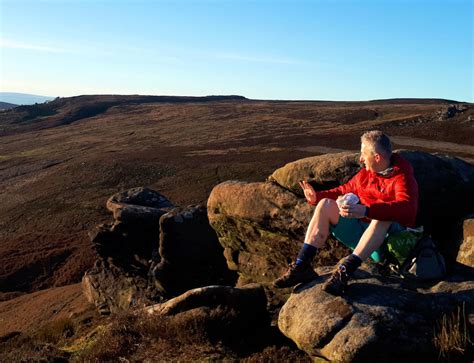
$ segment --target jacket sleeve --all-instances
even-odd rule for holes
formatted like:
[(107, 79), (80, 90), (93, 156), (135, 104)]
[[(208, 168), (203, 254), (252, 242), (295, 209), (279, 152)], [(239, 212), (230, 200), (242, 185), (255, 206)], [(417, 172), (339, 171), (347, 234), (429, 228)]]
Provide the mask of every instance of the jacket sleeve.
[(413, 227), (416, 223), (416, 218), (418, 206), (418, 185), (413, 175), (401, 174), (395, 182), (394, 188), (395, 190), (395, 200), (388, 202), (382, 202), (371, 204), (369, 210), (367, 218), (385, 221), (395, 221), (405, 226)]
[(316, 199), (315, 203), (309, 203), (314, 206), (318, 204), (321, 199), (327, 198), (331, 199), (336, 200), (338, 196), (346, 194), (350, 192), (354, 192), (356, 189), (355, 185), (357, 184), (358, 180), (359, 173), (358, 173), (346, 183), (332, 189), (324, 191), (316, 191)]

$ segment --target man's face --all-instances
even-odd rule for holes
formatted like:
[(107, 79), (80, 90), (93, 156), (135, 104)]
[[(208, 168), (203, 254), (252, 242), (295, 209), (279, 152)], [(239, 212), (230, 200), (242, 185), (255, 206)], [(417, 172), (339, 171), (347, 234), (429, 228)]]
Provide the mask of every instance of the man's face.
[(376, 154), (372, 153), (371, 149), (366, 146), (364, 142), (361, 145), (361, 151), (360, 158), (359, 160), (361, 164), (364, 164), (366, 170), (369, 171), (375, 171), (377, 163), (376, 158)]

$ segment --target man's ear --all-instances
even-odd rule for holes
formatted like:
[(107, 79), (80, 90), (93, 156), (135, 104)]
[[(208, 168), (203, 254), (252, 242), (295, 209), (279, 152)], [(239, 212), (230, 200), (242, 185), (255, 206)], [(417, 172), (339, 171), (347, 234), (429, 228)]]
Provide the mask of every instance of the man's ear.
[(375, 153), (374, 155), (374, 159), (378, 164), (381, 160), (381, 155), (379, 153)]

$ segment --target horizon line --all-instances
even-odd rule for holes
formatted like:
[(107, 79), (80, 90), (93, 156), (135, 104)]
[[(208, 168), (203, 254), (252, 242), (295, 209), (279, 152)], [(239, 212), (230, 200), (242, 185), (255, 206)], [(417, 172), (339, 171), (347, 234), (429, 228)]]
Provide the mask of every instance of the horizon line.
[(46, 102), (50, 102), (55, 99), (60, 98), (69, 98), (89, 96), (134, 96), (141, 97), (139, 96), (150, 97), (190, 97), (194, 98), (217, 97), (242, 97), (246, 100), (251, 101), (264, 101), (287, 102), (371, 102), (390, 101), (397, 100), (401, 101), (406, 100), (426, 100), (450, 102), (461, 103), (474, 103), (469, 101), (463, 101), (445, 98), (433, 97), (395, 97), (391, 98), (369, 99), (345, 100), (315, 99), (277, 99), (255, 98), (249, 98), (245, 96), (237, 94), (212, 94), (195, 96), (197, 95), (182, 95), (160, 94), (144, 94), (132, 93), (128, 94), (116, 93), (87, 93), (70, 96), (48, 96), (19, 92), (15, 92), (1, 91), (0, 94), (10, 94), (25, 95), (39, 97), (51, 98), (51, 100)]

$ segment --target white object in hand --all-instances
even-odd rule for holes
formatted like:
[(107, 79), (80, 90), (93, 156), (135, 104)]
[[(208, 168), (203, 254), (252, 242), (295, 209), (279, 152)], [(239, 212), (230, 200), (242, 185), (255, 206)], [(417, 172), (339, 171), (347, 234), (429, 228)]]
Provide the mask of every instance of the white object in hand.
[(348, 205), (355, 204), (359, 203), (359, 199), (358, 196), (352, 193), (348, 193), (344, 195), (339, 197), (336, 202), (337, 202), (338, 206), (340, 207), (344, 205)]

